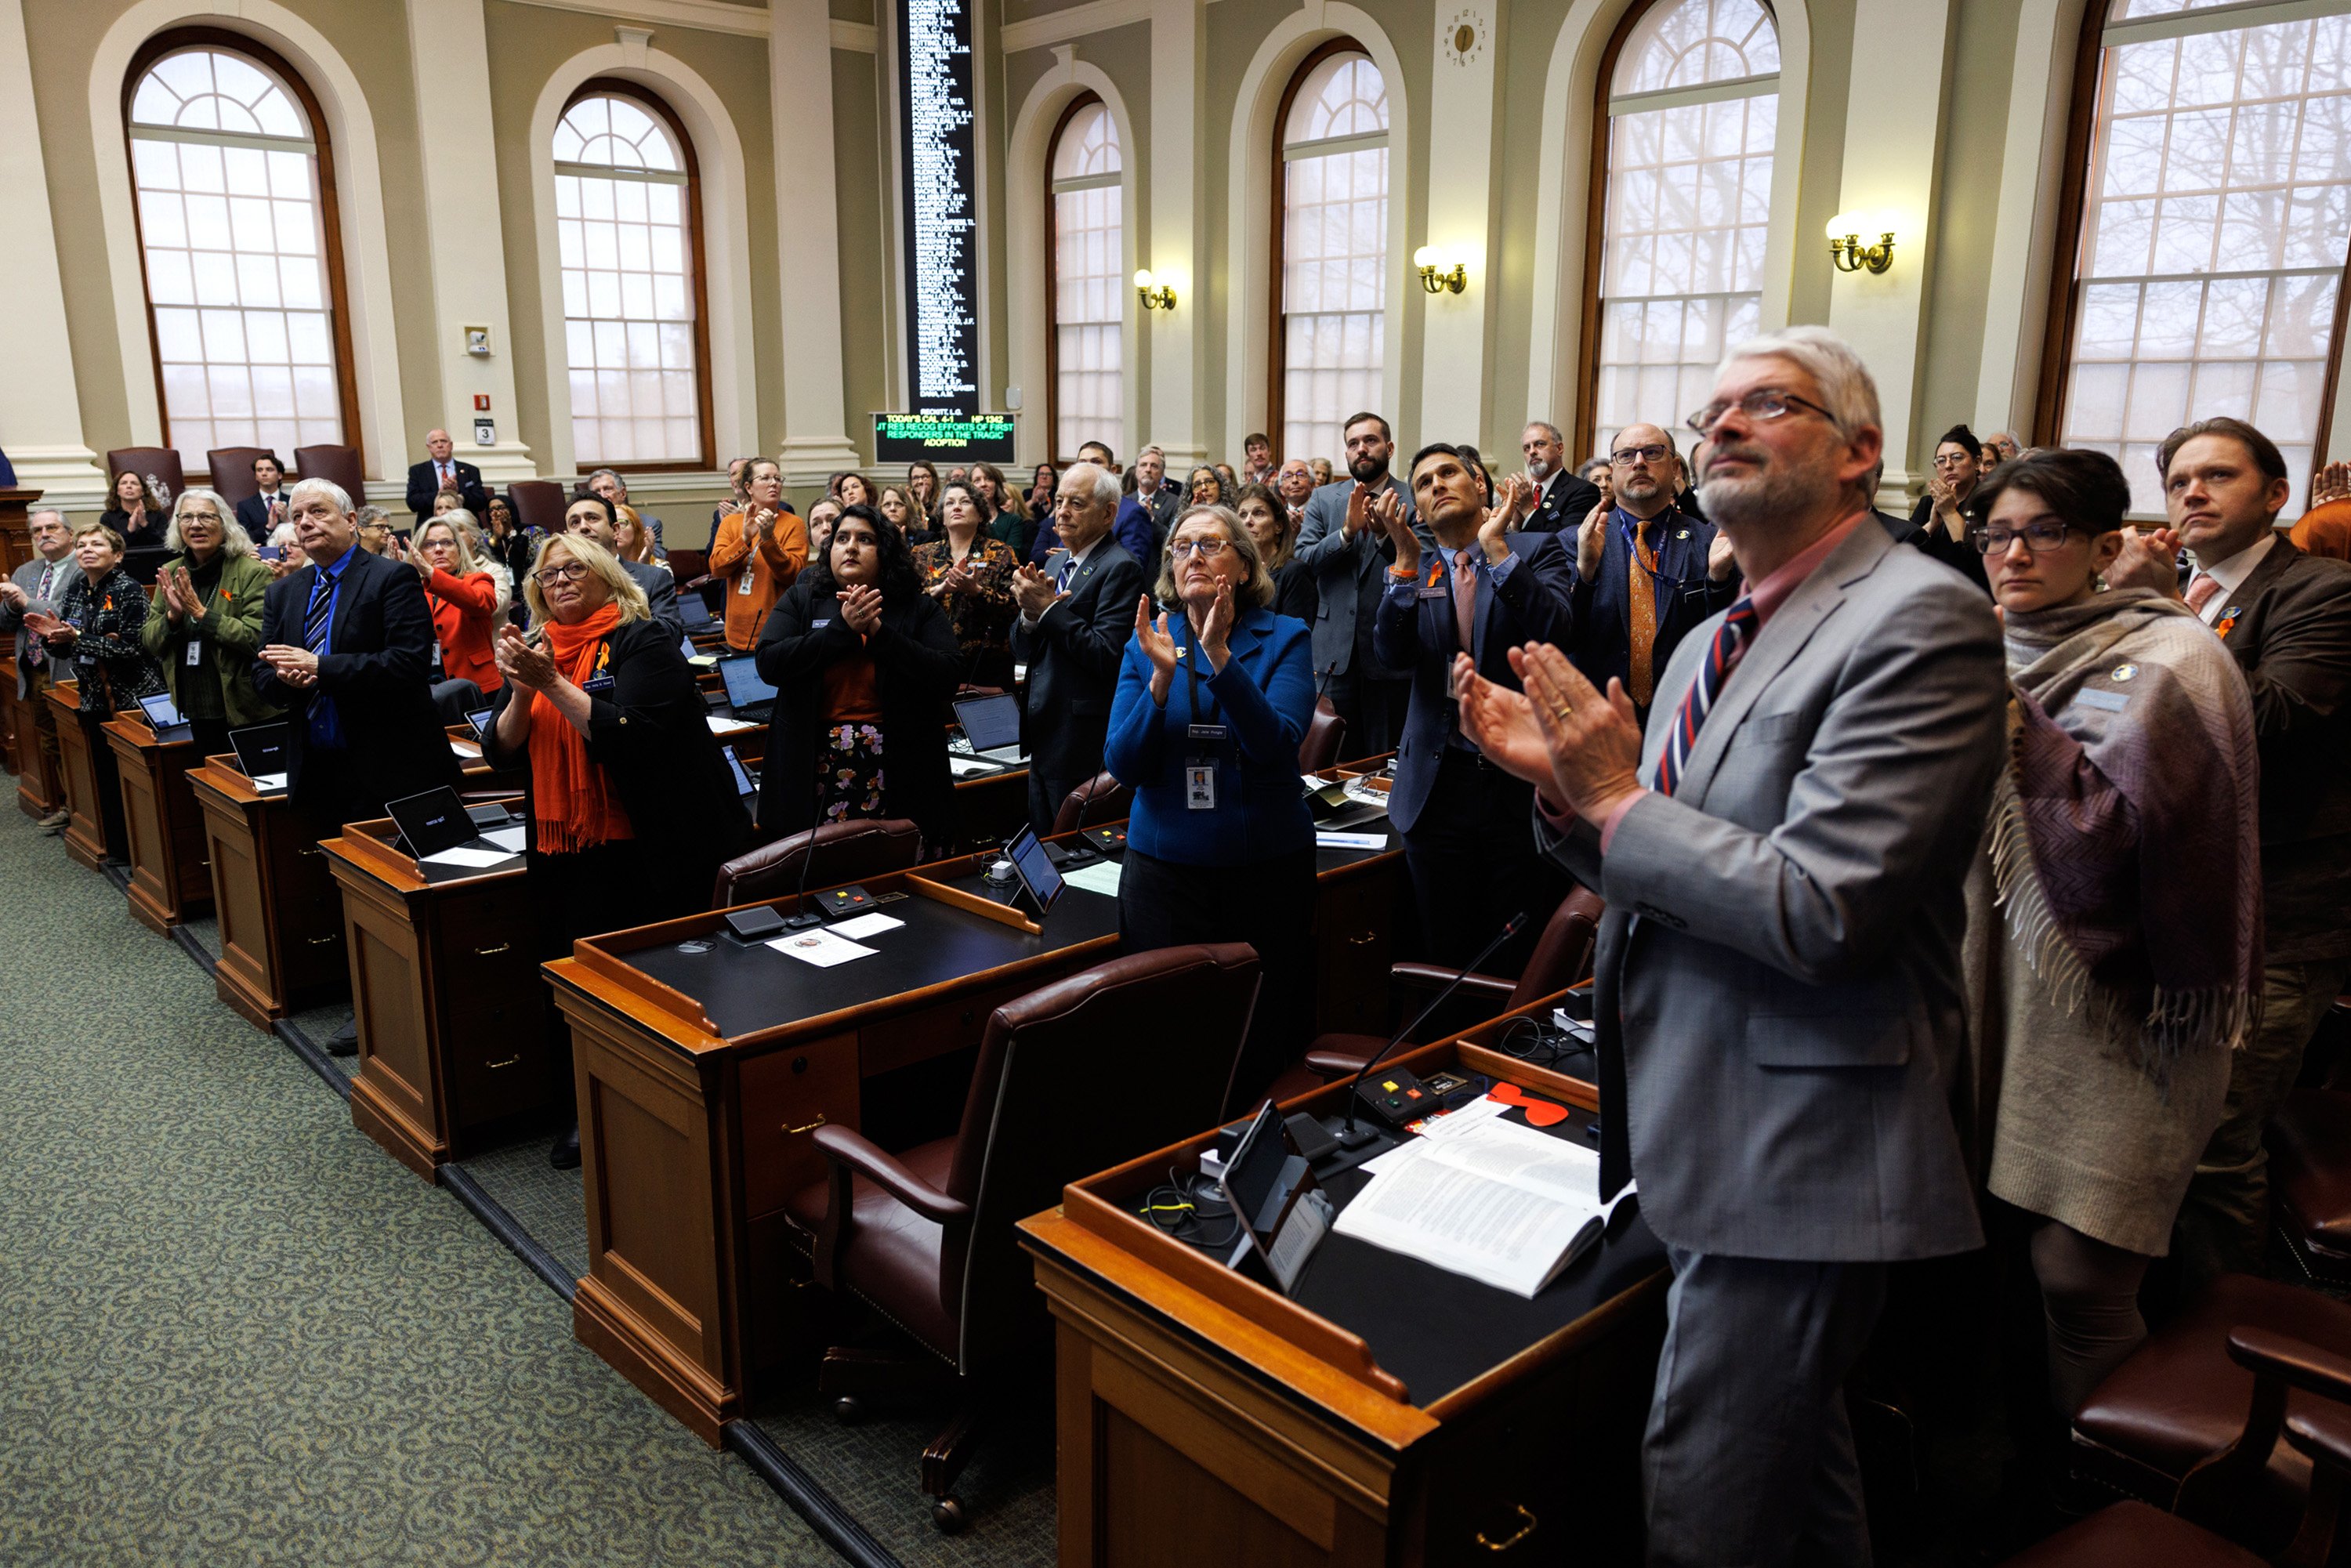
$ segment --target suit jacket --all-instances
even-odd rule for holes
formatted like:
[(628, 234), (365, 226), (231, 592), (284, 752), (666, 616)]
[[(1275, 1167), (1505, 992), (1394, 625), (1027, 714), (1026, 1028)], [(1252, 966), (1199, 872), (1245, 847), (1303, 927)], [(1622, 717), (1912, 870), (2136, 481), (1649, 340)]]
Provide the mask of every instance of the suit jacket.
[(679, 608), (674, 573), (663, 568), (644, 563), (622, 560), (620, 564), (632, 580), (645, 592), (653, 619), (671, 631), (673, 643), (685, 634), (682, 612)]
[(1563, 532), (1573, 536), (1601, 500), (1599, 488), (1570, 469), (1562, 468), (1545, 482), (1534, 510), (1519, 527), (1527, 532)]
[[(71, 554), (57, 564), (48, 597), (41, 597), (38, 591), (45, 563), (38, 556), (16, 568), (10, 580), (26, 591), (32, 612), (58, 617), (68, 587), (81, 577), (80, 568)], [(28, 688), (26, 657), (29, 635), (21, 612), (0, 601), (0, 634), (14, 632), (18, 698), (26, 697)], [(55, 653), (49, 654), (47, 665), (53, 679), (71, 679), (70, 670), (58, 674)]]
[[(1713, 526), (1669, 510), (1652, 522), (1651, 542), (1656, 552), (1658, 579), (1652, 580), (1656, 623), (1651, 662), (1653, 677), (1667, 668), (1676, 649), (1695, 625), (1735, 602), (1740, 584), (1737, 575), (1718, 584), (1708, 574), (1708, 558), (1717, 531)], [(1595, 579), (1576, 578), (1574, 643), (1568, 647), (1573, 663), (1594, 686), (1604, 692), (1609, 678), (1629, 679), (1631, 631), (1630, 547), (1623, 530), (1630, 517), (1620, 509), (1611, 515), (1606, 528), (1602, 561)]]
[(1089, 779), (1101, 770), (1112, 703), (1124, 645), (1131, 639), (1138, 601), (1147, 589), (1143, 567), (1113, 538), (1103, 538), (1074, 573), (1067, 597), (1052, 604), (1033, 626), (1017, 617), (1009, 632), (1014, 659), (1028, 665), (1023, 730), (1033, 772), (1052, 781)]
[[(1388, 814), (1400, 832), (1411, 833), (1434, 787), (1445, 751), (1458, 728), (1458, 706), (1451, 695), (1451, 665), (1460, 649), (1449, 556), (1425, 555), (1415, 582), (1397, 581), (1392, 573), (1378, 607), (1373, 640), (1381, 663), (1410, 671), (1412, 684)], [(1575, 631), (1573, 566), (1559, 534), (1514, 532), (1505, 537), (1511, 559), (1505, 566), (1478, 573), (1471, 652), (1481, 675), (1516, 691), (1521, 685), (1506, 660), (1508, 648), (1531, 641), (1568, 645)], [(1441, 590), (1441, 597), (1421, 597), (1430, 589)]]
[[(419, 527), (431, 517), (434, 500), (440, 488), (435, 465), (431, 459), (413, 465), (409, 470), (405, 499)], [(487, 497), (477, 465), (452, 458), (463, 503), (479, 522), (487, 517)]]
[[(1537, 815), (1537, 842), (1608, 904), (1597, 945), (1595, 1019), (1603, 1082), (1603, 1191), (1636, 1176), (1648, 1225), (1669, 1244), (1706, 1252), (1783, 1260), (1886, 1260), (1948, 1254), (1979, 1245), (1981, 1232), (1947, 1094), (1966, 1030), (1958, 967), (1966, 919), (1963, 889), (2001, 764), (2007, 692), (2000, 629), (1984, 597), (1865, 518), (1762, 626), (1699, 730), (1675, 796), (1642, 796), (1619, 819), (1604, 858), (1591, 824), (1559, 833)], [(1658, 684), (1658, 712), (1673, 715), (1708, 651), (1717, 622), (1687, 637)], [(1640, 776), (1650, 783), (1670, 724), (1653, 721), (1646, 734)]]
[[(456, 761), (430, 695), (430, 649), (435, 634), (425, 596), (414, 568), (354, 546), (342, 578), (316, 685), (298, 689), (281, 682), (266, 661), (255, 660), (251, 682), (263, 701), (287, 713), (289, 795), (306, 812), (348, 821), (351, 811), (381, 816), (381, 802), (459, 781)], [(305, 784), (310, 708), (321, 695), (334, 699), (351, 777), (366, 782), (360, 798), (332, 800)], [(260, 645), (302, 646), (305, 614), (319, 568), (313, 563), (277, 580), (267, 590)]]
[(2271, 962), (2303, 962), (2351, 956), (2351, 564), (2306, 554), (2281, 534), (2244, 581), (2226, 600), (2213, 623), (2244, 674), (2252, 703), (2261, 768), (2260, 821), (2267, 953)]
[[(268, 516), (268, 501), (258, 494), (236, 503), (235, 518), (256, 545), (266, 545), (273, 528)], [(287, 503), (290, 490), (282, 486), (277, 498), (282, 504)], [(427, 512), (431, 508), (428, 498)]]
[(883, 813), (917, 822), (926, 841), (941, 847), (956, 841), (957, 825), (947, 752), (947, 706), (965, 664), (952, 625), (935, 601), (925, 594), (883, 604), (880, 627), (861, 644), (831, 594), (819, 601), (805, 580), (786, 592), (774, 608), (757, 644), (757, 669), (778, 692), (763, 763), (759, 821), (765, 832), (780, 836), (807, 830), (814, 820), (818, 734), (826, 727), (824, 671), (862, 651), (872, 660), (886, 752)]
[[(1314, 570), (1319, 599), (1311, 646), (1318, 679), (1355, 670), (1360, 657), (1363, 679), (1403, 680), (1407, 672), (1381, 664), (1372, 648), (1372, 629), (1395, 549), (1376, 525), (1350, 539), (1343, 531), (1347, 503), (1355, 483), (1351, 480), (1318, 487), (1310, 497), (1294, 556)], [(1420, 538), (1424, 552), (1437, 549), (1434, 537), (1417, 517), (1408, 492), (1391, 475), (1384, 476), (1379, 488), (1395, 491)]]

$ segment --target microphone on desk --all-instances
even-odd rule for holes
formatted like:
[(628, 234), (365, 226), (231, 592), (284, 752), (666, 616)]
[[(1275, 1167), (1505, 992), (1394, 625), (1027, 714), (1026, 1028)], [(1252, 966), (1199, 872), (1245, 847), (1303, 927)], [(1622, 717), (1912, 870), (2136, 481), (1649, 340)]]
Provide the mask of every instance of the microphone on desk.
[(822, 825), (821, 808), (825, 773), (821, 768), (814, 772), (811, 800), (810, 841), (803, 859), (803, 867), (797, 892), (795, 913), (784, 921), (785, 929), (800, 930), (822, 924), (823, 915), (807, 905), (807, 886), (817, 853), (816, 831)]
[(1360, 1086), (1374, 1068), (1445, 1000), (1495, 951), (1521, 930), (1529, 918), (1523, 910), (1510, 919), (1492, 939), (1458, 972), (1448, 984), (1369, 1059), (1350, 1082), (1347, 1096), (1348, 1113), (1338, 1137), (1345, 1148), (1359, 1148), (1373, 1138), (1373, 1129), (1356, 1127)]

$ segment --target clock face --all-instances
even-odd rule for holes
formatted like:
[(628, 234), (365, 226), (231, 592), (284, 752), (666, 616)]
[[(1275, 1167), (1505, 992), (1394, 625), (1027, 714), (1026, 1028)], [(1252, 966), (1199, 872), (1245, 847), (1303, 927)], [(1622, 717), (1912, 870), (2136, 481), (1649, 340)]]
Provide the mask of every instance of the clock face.
[(1457, 13), (1444, 37), (1445, 52), (1455, 64), (1466, 67), (1475, 60), (1482, 51), (1485, 39), (1485, 28), (1482, 16), (1475, 7), (1465, 7)]

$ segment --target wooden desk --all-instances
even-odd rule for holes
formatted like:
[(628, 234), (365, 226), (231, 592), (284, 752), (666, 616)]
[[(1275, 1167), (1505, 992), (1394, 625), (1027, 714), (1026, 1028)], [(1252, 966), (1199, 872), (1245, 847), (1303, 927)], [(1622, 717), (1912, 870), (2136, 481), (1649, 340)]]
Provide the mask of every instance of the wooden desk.
[(522, 857), (482, 871), (422, 865), (396, 846), (397, 828), (387, 821), (348, 824), (340, 837), (322, 842), (328, 870), (341, 891), (342, 927), (360, 1037), (359, 1069), (350, 1099), (352, 1124), (428, 1182), (437, 1179), (437, 1167), (486, 1143), (496, 1127), (541, 1111), (549, 1102), (545, 995), (537, 983)]
[(0, 655), (0, 761), (10, 774), (19, 773), (23, 766), (20, 757), (20, 734), (23, 737), (23, 745), (37, 752), (32, 731), (22, 724), (19, 709), (23, 706), (16, 697), (16, 663), (13, 654)]
[(64, 804), (64, 782), (40, 746), (37, 727), (37, 700), (18, 697), (14, 657), (0, 660), (0, 700), (6, 706), (16, 743), (14, 768), (16, 775), (16, 799), (19, 810), (37, 819), (49, 814)]
[(62, 833), (69, 857), (87, 868), (95, 869), (108, 853), (105, 814), (97, 762), (80, 721), (78, 683), (63, 682), (51, 685), (45, 694), (58, 737), (64, 802), (71, 816)]
[[(1373, 1567), (1483, 1563), (1521, 1545), (1520, 1562), (1637, 1563), (1641, 1529), (1638, 1452), (1662, 1336), (1667, 1271), (1662, 1245), (1631, 1215), (1531, 1302), (1340, 1237), (1328, 1238), (1290, 1299), (1257, 1284), (1138, 1218), (1134, 1209), (1171, 1166), (1193, 1170), (1212, 1133), (1070, 1186), (1060, 1207), (1020, 1225), (1056, 1324), (1059, 1543), (1061, 1568), (1111, 1563), (1193, 1568), (1204, 1561)], [(1590, 1088), (1465, 1041), (1426, 1046), (1398, 1059), (1424, 1074), (1447, 1064), (1507, 1079), (1537, 1093), (1590, 1108)], [(1339, 1084), (1295, 1103), (1333, 1110), (1346, 1090)], [(1399, 1375), (1397, 1365), (1416, 1368), (1426, 1387)]]
[(348, 979), (337, 891), (315, 832), (282, 792), (265, 794), (256, 789), (233, 756), (217, 756), (185, 775), (203, 818), (221, 947), (214, 985), (220, 999), (266, 1033), (276, 1019), (345, 994)]
[(122, 799), (131, 871), (126, 896), (133, 917), (159, 934), (168, 934), (170, 926), (212, 911), (214, 895), (203, 818), (185, 775), (200, 762), (193, 739), (162, 743), (142, 719), (119, 713), (100, 727), (116, 760)]

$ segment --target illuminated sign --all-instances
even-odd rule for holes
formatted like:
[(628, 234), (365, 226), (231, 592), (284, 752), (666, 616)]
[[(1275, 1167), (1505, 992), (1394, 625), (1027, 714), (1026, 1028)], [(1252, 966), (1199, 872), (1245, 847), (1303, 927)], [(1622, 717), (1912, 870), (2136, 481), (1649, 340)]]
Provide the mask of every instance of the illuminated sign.
[(874, 414), (874, 458), (877, 463), (912, 462), (917, 460), (1013, 464), (1016, 423), (1013, 415), (998, 413), (950, 414), (904, 413)]
[(977, 255), (971, 0), (897, 0), (901, 112), (902, 214), (911, 403), (921, 413), (974, 414), (979, 407)]

